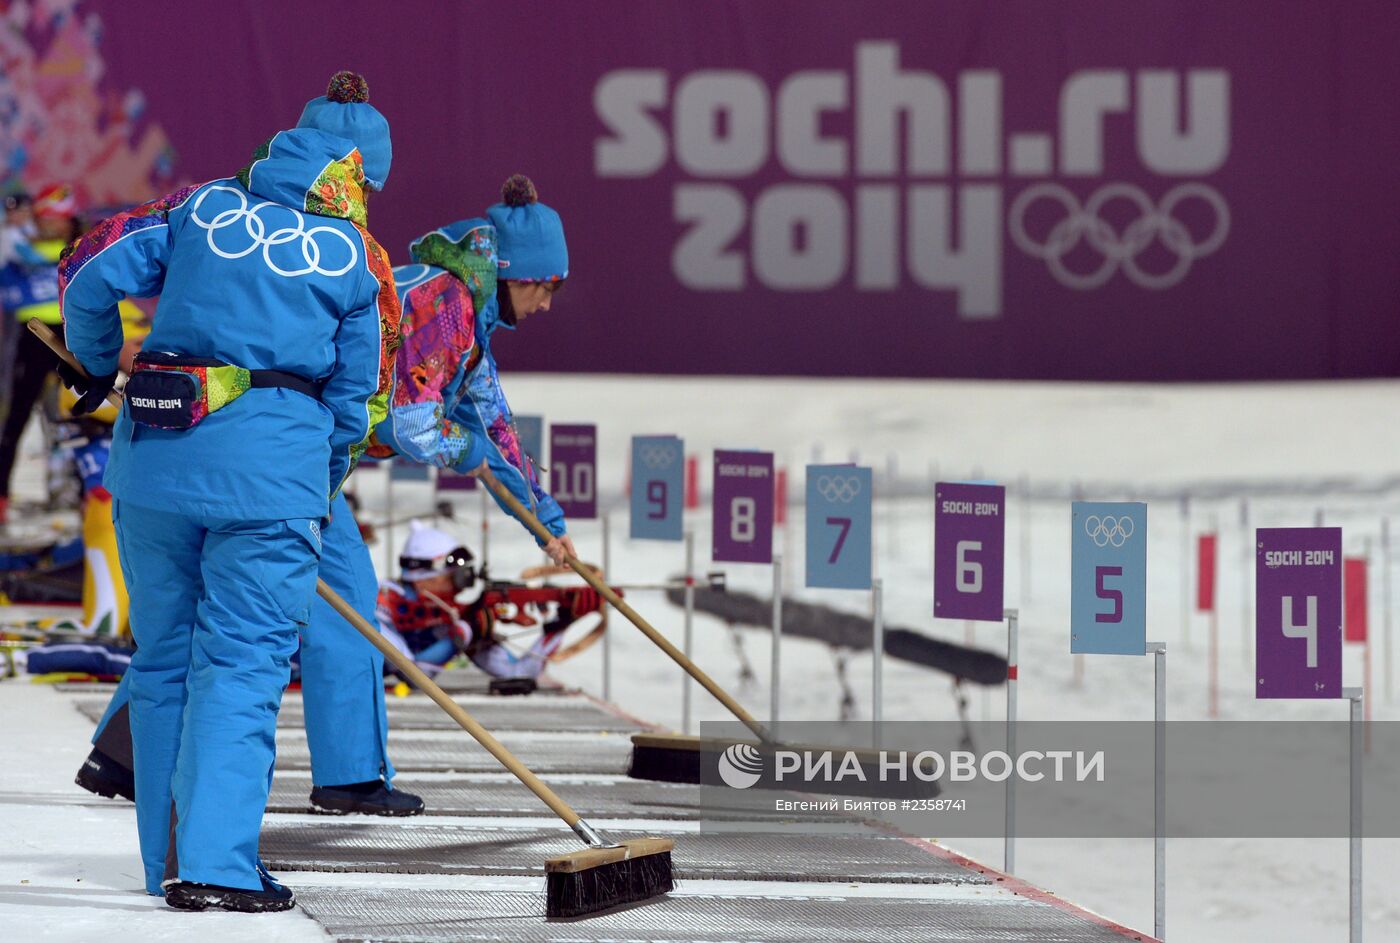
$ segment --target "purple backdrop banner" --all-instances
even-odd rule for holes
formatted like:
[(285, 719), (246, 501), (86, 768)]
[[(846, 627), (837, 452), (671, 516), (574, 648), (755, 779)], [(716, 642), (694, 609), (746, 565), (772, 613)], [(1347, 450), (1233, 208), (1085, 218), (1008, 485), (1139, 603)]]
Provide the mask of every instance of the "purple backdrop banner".
[[(239, 0), (201, 7), (177, 0), (80, 1), (72, 28), (50, 21), (71, 3), (33, 4), (5, 74), (35, 73), (0, 90), (8, 162), (32, 188), (55, 176), (83, 177), (94, 201), (144, 197), (160, 184), (232, 174), (265, 137), (290, 124), (336, 68), (361, 69), (393, 129), (395, 161), (386, 191), (373, 200), (369, 226), (400, 263), (410, 239), (452, 219), (481, 213), (510, 172), (527, 172), (567, 223), (571, 280), (555, 309), (499, 345), (511, 369), (1124, 379), (1319, 377), (1400, 374), (1400, 93), (1400, 5), (1388, 0), (1139, 0), (924, 0), (867, 4), (814, 0), (547, 3), (537, 0), (490, 6), (422, 1), (271, 4)], [(73, 51), (101, 34), (100, 52)]]
[(934, 612), (935, 617), (999, 622), (1003, 620), (1005, 501), (1004, 486), (984, 484), (938, 483), (935, 487)]
[(1261, 698), (1340, 698), (1342, 694), (1342, 528), (1308, 528), (1261, 528), (1256, 531), (1256, 697)]

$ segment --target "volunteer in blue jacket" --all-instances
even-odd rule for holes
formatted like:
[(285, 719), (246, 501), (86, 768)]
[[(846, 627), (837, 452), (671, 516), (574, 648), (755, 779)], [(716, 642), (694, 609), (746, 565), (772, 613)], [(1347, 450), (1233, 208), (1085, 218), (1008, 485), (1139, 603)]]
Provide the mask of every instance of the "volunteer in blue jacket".
[(293, 893), (270, 878), (257, 856), (258, 834), (272, 773), (276, 716), (298, 633), (310, 618), (324, 519), (385, 408), (399, 311), (387, 257), (366, 231), (365, 190), (383, 187), (392, 157), (387, 122), (370, 104), (363, 78), (338, 72), (324, 98), (311, 101), (299, 127), (273, 136), (238, 175), (189, 188), (104, 222), (78, 243), (61, 264), (60, 285), (68, 344), (90, 376), (76, 411), (96, 409), (113, 385), (122, 334), (116, 303), (125, 296), (161, 296), (160, 311), (127, 389), (106, 473), (138, 647), (131, 666), (131, 715), (139, 831), (148, 891), (183, 909), (280, 910), (293, 906)]

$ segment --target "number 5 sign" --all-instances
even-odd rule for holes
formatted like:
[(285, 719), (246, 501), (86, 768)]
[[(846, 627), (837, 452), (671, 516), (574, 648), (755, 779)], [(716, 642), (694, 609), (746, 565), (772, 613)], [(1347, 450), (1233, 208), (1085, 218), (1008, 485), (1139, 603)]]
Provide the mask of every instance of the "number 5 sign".
[(577, 519), (596, 519), (596, 425), (555, 425), (550, 428), (550, 493), (560, 505), (567, 517)]
[(1256, 696), (1260, 698), (1338, 698), (1342, 696), (1342, 557), (1340, 528), (1263, 528), (1256, 530)]
[(1105, 503), (1075, 502), (1072, 507), (1071, 653), (1146, 655), (1147, 505), (1140, 503)]
[(872, 472), (870, 468), (859, 468), (849, 465), (808, 465), (806, 471), (806, 586), (813, 587), (848, 589), (870, 589), (872, 574)]
[(715, 451), (714, 458), (712, 556), (716, 562), (771, 563), (774, 502), (773, 457), (771, 453), (735, 451)]
[(1005, 488), (993, 485), (938, 483), (936, 487), (934, 577), (935, 602), (935, 617), (1000, 622), (1003, 618), (1004, 518)]
[(637, 436), (632, 439), (630, 514), (630, 534), (633, 539), (679, 540), (683, 538), (682, 504), (684, 496), (683, 486), (684, 456), (682, 439), (674, 436)]

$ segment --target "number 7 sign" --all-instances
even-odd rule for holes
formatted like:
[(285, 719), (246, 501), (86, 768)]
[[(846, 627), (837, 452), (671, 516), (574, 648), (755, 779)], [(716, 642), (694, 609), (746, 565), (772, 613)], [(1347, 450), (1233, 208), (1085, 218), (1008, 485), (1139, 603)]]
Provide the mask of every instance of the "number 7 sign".
[(1004, 614), (1003, 594), (1005, 489), (997, 485), (937, 483), (935, 494), (934, 613), (935, 617), (1001, 622)]
[(872, 573), (872, 470), (849, 465), (808, 465), (806, 471), (806, 585), (812, 587), (846, 589), (870, 589)]
[(1257, 698), (1338, 698), (1342, 696), (1342, 558), (1341, 528), (1261, 528), (1256, 531), (1256, 692)]
[(1146, 655), (1147, 505), (1142, 503), (1075, 502), (1072, 507), (1071, 624), (1071, 652), (1078, 653)]

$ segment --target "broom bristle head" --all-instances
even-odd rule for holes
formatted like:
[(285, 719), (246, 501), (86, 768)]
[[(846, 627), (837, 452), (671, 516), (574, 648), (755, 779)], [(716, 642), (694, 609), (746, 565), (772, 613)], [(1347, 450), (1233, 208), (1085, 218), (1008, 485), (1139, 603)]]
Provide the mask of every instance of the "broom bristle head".
[[(672, 842), (653, 839), (623, 842), (618, 849), (591, 849), (553, 859), (546, 863), (546, 910), (548, 918), (574, 918), (645, 900), (668, 893), (674, 886), (671, 852)], [(616, 853), (600, 855), (598, 851), (610, 851)]]

